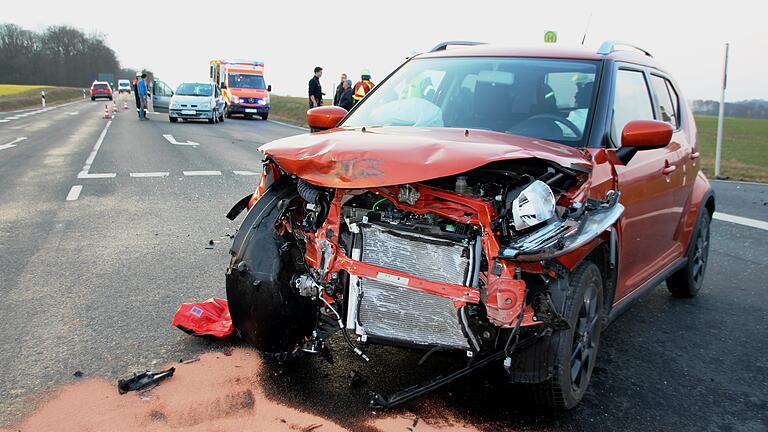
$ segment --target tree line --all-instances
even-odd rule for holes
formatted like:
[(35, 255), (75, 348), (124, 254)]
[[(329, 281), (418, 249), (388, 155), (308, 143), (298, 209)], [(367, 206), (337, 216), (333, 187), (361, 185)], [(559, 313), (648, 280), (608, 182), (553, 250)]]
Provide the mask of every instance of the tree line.
[[(726, 102), (724, 108), (724, 115), (728, 117), (747, 118), (757, 118), (768, 119), (768, 100), (746, 100), (732, 103)], [(709, 115), (717, 116), (719, 112), (719, 102), (710, 100), (692, 100), (691, 105), (694, 114)]]
[(86, 34), (80, 30), (67, 25), (51, 26), (40, 32), (30, 31), (13, 24), (0, 24), (0, 83), (11, 84), (37, 84), (58, 86), (87, 87), (96, 79), (99, 73), (113, 73), (116, 80), (122, 78), (129, 79), (135, 76), (136, 70), (121, 67), (114, 51), (105, 44), (103, 35), (97, 34)]

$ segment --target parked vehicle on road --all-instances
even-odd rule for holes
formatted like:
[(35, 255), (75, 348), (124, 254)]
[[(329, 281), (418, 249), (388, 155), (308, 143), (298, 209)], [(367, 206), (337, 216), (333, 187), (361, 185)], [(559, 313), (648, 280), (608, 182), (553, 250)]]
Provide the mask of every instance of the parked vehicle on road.
[(246, 118), (250, 118), (256, 114), (264, 120), (268, 119), (270, 104), (269, 92), (271, 91), (271, 86), (265, 84), (264, 75), (264, 63), (259, 61), (241, 60), (211, 60), (210, 65), (210, 80), (221, 87), (226, 104), (225, 113), (228, 119), (234, 114), (241, 114)]
[(176, 122), (180, 118), (184, 120), (197, 119), (207, 119), (209, 123), (223, 122), (225, 105), (220, 89), (217, 85), (210, 83), (190, 82), (181, 84), (171, 98), (170, 103), (169, 118), (170, 122)]
[(249, 209), (233, 242), (225, 281), (231, 316), (241, 338), (275, 358), (286, 361), (303, 353), (323, 353), (325, 340), (339, 329), (350, 348), (364, 360), (377, 361), (365, 353), (369, 344), (407, 346), (427, 352), (452, 351), (469, 359), (467, 367), (388, 396), (374, 393), (370, 405), (387, 408), (409, 400), (488, 364), (505, 370), (509, 381), (529, 390), (533, 399), (554, 409), (571, 409), (580, 402), (588, 386), (599, 350), (602, 330), (632, 303), (664, 281), (674, 297), (694, 297), (702, 287), (708, 257), (710, 221), (715, 208), (714, 194), (702, 171), (694, 118), (673, 78), (645, 50), (608, 41), (598, 51), (513, 49), (466, 42), (451, 42), (409, 59), (348, 113), (340, 107), (319, 107), (308, 111), (308, 125), (320, 132), (281, 139), (259, 147), (266, 157), (257, 190), (243, 198), (227, 215), (233, 220), (242, 209)]
[(105, 98), (109, 100), (113, 100), (113, 92), (111, 86), (106, 82), (94, 81), (90, 89), (90, 95), (92, 101), (98, 98)]
[(120, 94), (124, 93), (131, 94), (132, 90), (131, 89), (131, 84), (129, 80), (125, 79), (122, 79), (118, 81), (118, 93)]

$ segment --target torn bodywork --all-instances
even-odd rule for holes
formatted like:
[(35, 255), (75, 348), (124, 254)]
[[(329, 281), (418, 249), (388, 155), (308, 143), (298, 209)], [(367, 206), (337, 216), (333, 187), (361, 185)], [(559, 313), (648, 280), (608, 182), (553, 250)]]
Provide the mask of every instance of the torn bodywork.
[[(514, 352), (542, 337), (569, 327), (562, 315), (569, 272), (579, 260), (599, 244), (610, 242), (611, 228), (624, 210), (613, 190), (599, 198), (589, 197), (590, 161), (574, 149), (552, 143), (549, 154), (558, 154), (557, 161), (507, 147), (505, 156), (484, 164), (465, 160), (457, 173), (452, 157), (418, 173), (393, 170), (393, 153), (365, 153), (365, 169), (332, 167), (340, 156), (328, 147), (320, 156), (321, 138), (314, 143), (298, 152), (311, 152), (312, 160), (288, 157), (286, 148), (267, 147), (262, 179), (231, 249), (232, 258), (227, 273), (227, 289), (233, 322), (243, 338), (259, 349), (286, 357), (298, 352), (321, 352), (326, 337), (340, 329), (348, 345), (365, 359), (364, 345), (372, 343), (463, 352), (471, 361), (467, 368), (393, 398), (377, 397), (373, 403), (384, 407), (413, 397), (495, 360), (507, 365)], [(537, 380), (547, 379), (547, 367), (537, 371)], [(335, 175), (327, 182), (317, 167)], [(343, 181), (338, 181), (338, 169), (347, 170)]]

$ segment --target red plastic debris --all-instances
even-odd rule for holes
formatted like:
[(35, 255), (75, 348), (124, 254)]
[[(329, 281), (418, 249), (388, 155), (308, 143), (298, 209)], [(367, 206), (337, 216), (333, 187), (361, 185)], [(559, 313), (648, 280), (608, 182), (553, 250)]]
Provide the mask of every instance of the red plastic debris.
[(198, 336), (212, 336), (220, 338), (224, 338), (230, 335), (233, 330), (232, 320), (229, 311), (227, 301), (219, 298), (211, 298), (205, 301), (196, 303), (184, 303), (180, 305), (173, 318), (172, 325), (191, 335)]

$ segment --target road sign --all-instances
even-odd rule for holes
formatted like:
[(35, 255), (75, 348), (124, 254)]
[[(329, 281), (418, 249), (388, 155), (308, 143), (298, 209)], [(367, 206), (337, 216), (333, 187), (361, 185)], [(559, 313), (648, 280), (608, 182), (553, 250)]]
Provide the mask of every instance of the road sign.
[(557, 32), (553, 31), (547, 31), (544, 36), (544, 42), (547, 43), (556, 43), (557, 41)]

